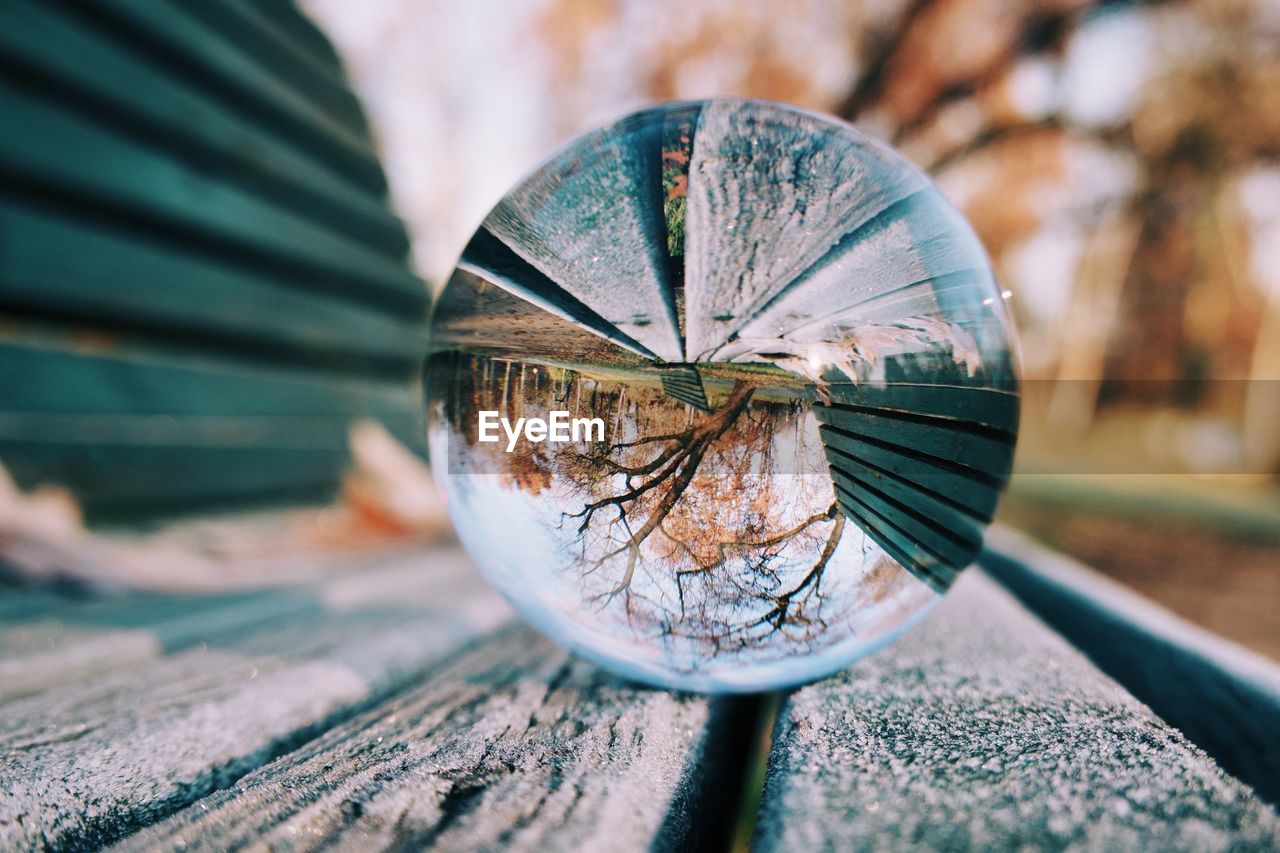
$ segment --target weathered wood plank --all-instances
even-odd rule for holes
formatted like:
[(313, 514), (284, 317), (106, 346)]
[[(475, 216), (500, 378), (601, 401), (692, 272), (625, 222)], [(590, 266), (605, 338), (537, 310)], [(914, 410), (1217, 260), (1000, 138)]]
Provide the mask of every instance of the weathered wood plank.
[(1224, 768), (1251, 784), (1275, 805), (1280, 803), (1280, 665), (1187, 622), (1113, 581), (1008, 529), (997, 527), (990, 532), (990, 540), (981, 564), (1023, 602), (1153, 710), (1220, 762)]
[(481, 634), (491, 631), (510, 618), (506, 606), (486, 589), (459, 550), (427, 554), (319, 586), (308, 594), (324, 619), (303, 607), (299, 613), (267, 619), (255, 631), (225, 625), (211, 631), (197, 647), (3, 704), (0, 731), (0, 848), (20, 849), (48, 846), (64, 849), (94, 847), (113, 840), (212, 791), (403, 686)]
[(545, 166), (555, 178), (529, 180), (503, 199), (485, 221), (485, 228), (502, 239), (513, 251), (623, 333), (667, 361), (681, 361), (683, 349), (668, 268), (667, 237), (661, 190), (661, 122), (644, 112), (602, 130)]
[[(909, 310), (924, 316), (938, 311), (936, 288), (966, 287), (974, 304), (997, 293), (980, 247), (960, 216), (948, 206), (935, 189), (920, 190), (895, 203), (843, 237), (756, 314), (742, 329), (741, 337), (772, 336), (808, 340), (834, 339), (842, 328), (853, 328), (861, 323), (898, 320), (910, 316)], [(880, 318), (886, 302), (894, 307), (885, 319)]]
[(355, 719), (119, 845), (124, 851), (160, 848), (223, 849), (247, 844), (295, 848), (386, 849), (640, 850), (648, 848), (660, 834), (672, 803), (681, 799), (704, 754), (708, 704), (705, 698), (632, 687), (522, 629), (507, 632), (462, 656), (430, 677), (427, 683)]
[[(464, 273), (480, 277), (483, 281), (499, 287), (532, 306), (544, 309), (555, 317), (569, 321), (583, 331), (594, 334), (645, 358), (653, 358), (654, 354), (529, 263), (482, 225), (468, 243), (459, 262), (460, 273), (456, 274), (446, 298), (457, 304), (471, 295), (468, 291), (479, 289), (480, 283), (468, 279)], [(541, 323), (531, 319), (528, 324), (536, 330)], [(472, 323), (482, 322), (484, 318), (472, 317)]]
[[(829, 137), (811, 132), (824, 122), (808, 115), (780, 115), (772, 105), (726, 102), (706, 105), (698, 119), (690, 168), (685, 242), (686, 356), (691, 362), (715, 350), (752, 319), (757, 311), (838, 244), (844, 236), (926, 183), (916, 172), (886, 170), (885, 164), (893, 158), (886, 149), (870, 144), (833, 145)], [(900, 177), (887, 183), (880, 177), (882, 170)], [(832, 291), (820, 291), (828, 301)]]
[[(284, 204), (389, 253), (403, 255), (409, 246), (403, 228), (387, 208), (385, 198), (353, 183), (315, 157), (172, 74), (152, 58), (103, 33), (73, 9), (27, 0), (16, 0), (0, 8), (0, 53), (8, 62), (21, 63), (25, 76), (43, 75), (68, 88), (82, 100), (113, 111), (127, 133), (146, 136), (153, 144), (176, 148), (208, 167), (218, 162), (223, 177), (280, 200)], [(223, 9), (225, 3), (210, 3), (191, 8)]]
[(368, 298), (375, 292), (406, 307), (426, 305), (426, 286), (407, 271), (402, 258), (384, 254), (184, 163), (130, 139), (52, 99), (26, 91), (8, 80), (0, 80), (0, 108), (24, 133), (0, 135), (0, 155), (16, 181), (97, 204), (105, 204), (149, 221), (164, 234), (186, 229), (185, 240), (220, 241), (228, 250), (258, 253), (269, 263), (286, 263), (314, 273), (318, 281), (345, 287), (354, 296)]
[(1272, 849), (1280, 844), (1280, 817), (1243, 784), (1233, 778), (1026, 611), (984, 574), (970, 569), (925, 624), (846, 673), (793, 693), (776, 728), (755, 842), (758, 849), (890, 849), (906, 846), (933, 849)]
[(517, 295), (504, 282), (501, 286), (487, 278), (459, 269), (434, 309), (429, 345), (437, 352), (455, 347), (464, 351), (486, 353), (519, 361), (537, 360), (593, 364), (639, 366), (647, 357), (636, 353), (645, 351), (601, 321), (599, 328), (584, 322), (579, 314), (570, 319), (561, 311), (544, 310), (536, 300)]
[(273, 592), (256, 592), (201, 597), (144, 595), (98, 601), (73, 602), (62, 599), (57, 607), (35, 606), (0, 615), (0, 703), (117, 670), (132, 667), (205, 640), (259, 626), (271, 620), (292, 618), (306, 613), (315, 618), (325, 613), (316, 601), (306, 596)]
[(228, 349), (238, 355), (256, 351), (274, 359), (299, 361), (309, 368), (325, 367), (339, 373), (380, 373), (406, 377), (418, 369), (425, 346), (424, 324), (408, 313), (401, 318), (347, 299), (333, 299), (311, 287), (306, 276), (274, 276), (219, 253), (196, 253), (98, 219), (13, 201), (0, 194), (0, 241), (4, 246), (4, 261), (0, 268), (0, 303), (6, 307), (103, 326), (144, 331), (149, 335), (179, 340), (184, 344)]

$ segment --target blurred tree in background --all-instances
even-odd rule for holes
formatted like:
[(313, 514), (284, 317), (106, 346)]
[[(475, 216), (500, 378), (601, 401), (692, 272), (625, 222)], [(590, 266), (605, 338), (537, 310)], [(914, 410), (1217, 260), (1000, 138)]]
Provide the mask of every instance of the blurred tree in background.
[(891, 142), (934, 175), (982, 237), (1007, 288), (1021, 332), (1029, 409), (1024, 460), (1063, 454), (1062, 443), (1093, 434), (1092, 446), (1136, 470), (1275, 472), (1280, 461), (1279, 396), (1280, 317), (1280, 6), (1272, 0), (1180, 0), (1151, 4), (1048, 0), (786, 0), (756, 3), (617, 0), (552, 0), (515, 7), (502, 2), (345, 4), (337, 0), (307, 0), (306, 7), (339, 44), (380, 136), (398, 208), (412, 224), (420, 270), (439, 286), (466, 237), (501, 193), (559, 142), (635, 107), (656, 101), (726, 95), (776, 99), (834, 113)]

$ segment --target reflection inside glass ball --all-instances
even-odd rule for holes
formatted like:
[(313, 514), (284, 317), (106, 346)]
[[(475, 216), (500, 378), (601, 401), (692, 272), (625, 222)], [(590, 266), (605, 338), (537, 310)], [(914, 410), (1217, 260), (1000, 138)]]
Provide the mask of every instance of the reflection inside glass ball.
[(919, 616), (976, 556), (1010, 470), (1018, 415), (1017, 387), (1003, 300), (976, 237), (926, 178), (886, 147), (838, 122), (772, 103), (719, 100), (649, 109), (575, 141), (507, 195), (472, 238), (434, 311), (426, 373), (431, 454), (460, 536), (489, 578), (527, 620), (555, 639), (629, 677), (672, 688), (736, 691), (768, 689), (823, 678), (887, 642)]

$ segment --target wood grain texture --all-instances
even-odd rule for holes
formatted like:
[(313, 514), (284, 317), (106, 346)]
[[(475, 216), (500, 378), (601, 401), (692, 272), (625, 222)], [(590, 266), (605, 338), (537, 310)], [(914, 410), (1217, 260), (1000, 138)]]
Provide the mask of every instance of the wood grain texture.
[(666, 231), (661, 190), (661, 123), (648, 122), (644, 113), (597, 132), (542, 168), (546, 169), (508, 194), (485, 220), (485, 227), (504, 241), (518, 255), (627, 336), (667, 361), (682, 361), (682, 347), (672, 286), (668, 279)]
[[(655, 354), (639, 343), (528, 262), (482, 225), (468, 243), (459, 262), (459, 270), (451, 280), (449, 292), (441, 298), (457, 304), (471, 295), (466, 291), (480, 289), (485, 283), (499, 287), (528, 304), (522, 313), (531, 314), (534, 306), (578, 327), (568, 327), (559, 346), (563, 349), (571, 349), (573, 340), (582, 336), (580, 332), (589, 332), (648, 359), (656, 358)], [(467, 319), (477, 325), (487, 322), (487, 318), (478, 314)], [(535, 329), (544, 324), (533, 317), (526, 323)], [(468, 280), (468, 274), (481, 277), (482, 284)]]
[[(863, 323), (890, 321), (937, 312), (937, 300), (932, 298), (935, 279), (942, 278), (943, 285), (955, 287), (955, 278), (969, 287), (968, 297), (976, 304), (997, 293), (980, 246), (965, 224), (935, 189), (922, 189), (898, 201), (870, 220), (844, 235), (771, 300), (748, 318), (740, 333), (743, 338), (775, 336), (801, 340), (839, 339), (841, 329), (851, 329)], [(886, 302), (894, 307), (889, 317), (883, 318)]]
[(1221, 763), (1224, 768), (1252, 785), (1275, 806), (1280, 800), (1280, 664), (1188, 622), (1121, 585), (1007, 528), (993, 528), (981, 564), (1025, 604), (1086, 654), (1098, 666)]
[(905, 846), (932, 849), (1273, 849), (1280, 844), (1280, 817), (1246, 786), (1236, 780), (1021, 607), (984, 574), (970, 570), (929, 620), (899, 641), (830, 681), (800, 689), (791, 697), (776, 728), (755, 842), (758, 849), (893, 849)]
[[(454, 347), (465, 352), (484, 353), (514, 361), (535, 360), (543, 363), (588, 364), (635, 368), (645, 363), (646, 356), (637, 353), (638, 347), (600, 318), (598, 326), (583, 322), (581, 313), (569, 320), (559, 311), (545, 310), (527, 295), (517, 295), (500, 277), (457, 270), (433, 311), (429, 345), (438, 353)], [(445, 376), (440, 381), (452, 381)]]
[(58, 601), (56, 607), (29, 607), (0, 615), (0, 702), (45, 691), (118, 669), (130, 668), (210, 638), (260, 626), (268, 621), (308, 614), (313, 617), (323, 614), (323, 608), (308, 596), (285, 593), (253, 593), (202, 597), (146, 595), (78, 602)]
[(632, 687), (569, 655), (524, 629), (514, 629), (484, 643), (433, 674), (422, 686), (391, 700), (119, 845), (125, 851), (161, 848), (222, 849), (247, 844), (289, 848), (386, 849), (640, 850), (649, 847), (662, 829), (671, 803), (680, 799), (701, 758), (708, 704), (703, 698)]
[[(691, 362), (716, 349), (753, 318), (755, 312), (823, 257), (846, 235), (925, 184), (922, 176), (899, 167), (895, 157), (878, 145), (845, 139), (842, 129), (806, 114), (779, 115), (773, 105), (721, 101), (704, 107), (698, 121), (690, 167), (685, 242), (686, 356)], [(832, 134), (841, 134), (839, 144), (832, 144)]]
[(199, 645), (155, 659), (147, 659), (4, 704), (0, 724), (0, 848), (90, 848), (111, 841), (212, 791), (411, 682), (434, 664), (510, 618), (506, 606), (484, 588), (469, 562), (455, 550), (427, 554), (324, 584), (304, 593), (311, 601), (296, 612), (271, 614), (254, 627), (210, 623)]

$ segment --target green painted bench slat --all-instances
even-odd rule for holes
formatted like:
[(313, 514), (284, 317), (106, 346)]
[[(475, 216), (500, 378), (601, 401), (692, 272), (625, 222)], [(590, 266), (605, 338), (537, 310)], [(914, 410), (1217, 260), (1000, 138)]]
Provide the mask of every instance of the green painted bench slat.
[(370, 135), (359, 102), (343, 80), (341, 62), (317, 57), (301, 47), (251, 0), (224, 0), (218, 3), (189, 3), (184, 9), (278, 80), (298, 92), (367, 141)]
[(21, 132), (0, 135), (0, 152), (6, 172), (29, 187), (112, 208), (150, 221), (161, 230), (194, 234), (194, 239), (217, 240), (226, 251), (259, 254), (311, 272), (319, 283), (328, 280), (366, 298), (379, 292), (408, 308), (425, 304), (426, 296), (421, 282), (406, 270), (403, 260), (377, 251), (237, 187), (218, 176), (116, 133), (114, 129), (76, 110), (74, 105), (30, 92), (13, 81), (0, 79), (0, 109)]
[(84, 216), (82, 211), (17, 202), (0, 194), (0, 300), (6, 307), (81, 324), (94, 324), (243, 353), (259, 348), (270, 358), (283, 358), (336, 373), (409, 375), (418, 369), (426, 338), (420, 314), (408, 311), (399, 317), (374, 307), (309, 289), (307, 277), (280, 275), (240, 263), (236, 257), (220, 253), (198, 254), (109, 220)]
[(405, 444), (418, 450), (423, 446), (418, 394), (406, 384), (362, 381), (320, 374), (192, 359), (91, 346), (82, 349), (0, 340), (0, 457), (20, 484), (58, 483), (69, 487), (91, 512), (181, 510), (192, 504), (256, 496), (317, 495), (330, 491), (349, 463), (348, 436), (350, 422), (359, 418), (378, 419)]
[(359, 102), (345, 84), (340, 60), (319, 31), (289, 2), (261, 8), (241, 0), (138, 3), (127, 0), (16, 0), (0, 8), (0, 108), (7, 120), (0, 146), (0, 462), (25, 489), (44, 483), (67, 485), (95, 518), (172, 514), (202, 505), (329, 497), (350, 464), (349, 429), (353, 419), (377, 418), (410, 447), (423, 454), (418, 383), (430, 293), (408, 267), (408, 236), (387, 203), (386, 185)]
[(275, 27), (276, 31), (291, 41), (296, 49), (307, 54), (323, 66), (340, 67), (341, 63), (337, 53), (324, 34), (306, 14), (301, 14), (290, 0), (261, 0), (252, 5), (255, 12)]
[(190, 4), (169, 1), (143, 4), (122, 0), (100, 0), (92, 4), (65, 4), (163, 64), (173, 76), (190, 82), (213, 99), (218, 100), (271, 127), (276, 133), (309, 150), (333, 168), (377, 194), (385, 191), (386, 183), (372, 145), (362, 126), (353, 128), (284, 81), (196, 17)]
[(67, 97), (96, 110), (109, 112), (122, 131), (209, 169), (217, 163), (220, 175), (229, 180), (390, 254), (403, 256), (408, 248), (403, 228), (387, 208), (385, 198), (353, 183), (311, 154), (234, 108), (209, 97), (188, 81), (173, 76), (163, 65), (104, 34), (72, 11), (33, 0), (14, 0), (0, 8), (0, 62), (14, 63), (26, 79), (41, 78), (41, 85), (61, 87)]

